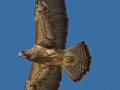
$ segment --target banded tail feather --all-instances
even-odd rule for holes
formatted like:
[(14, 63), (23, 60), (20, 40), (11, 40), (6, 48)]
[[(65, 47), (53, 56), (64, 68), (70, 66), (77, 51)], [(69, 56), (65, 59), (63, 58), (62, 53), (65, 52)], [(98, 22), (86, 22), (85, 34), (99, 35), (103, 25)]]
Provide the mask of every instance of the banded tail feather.
[(85, 42), (86, 41), (82, 41), (82, 42), (75, 45), (69, 48), (65, 49), (66, 54), (64, 54), (68, 57), (72, 55), (73, 57), (74, 55), (74, 58), (75, 62), (73, 66), (62, 66), (63, 70), (67, 73), (74, 82), (80, 81), (86, 73), (90, 70), (90, 66), (92, 58), (92, 55), (91, 57), (90, 52), (88, 46)]

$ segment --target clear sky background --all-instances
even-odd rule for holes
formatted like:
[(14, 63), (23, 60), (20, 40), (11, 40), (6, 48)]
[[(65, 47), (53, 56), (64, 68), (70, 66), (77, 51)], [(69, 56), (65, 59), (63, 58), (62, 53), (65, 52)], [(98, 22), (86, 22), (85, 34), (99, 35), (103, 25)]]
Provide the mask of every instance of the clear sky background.
[[(71, 80), (66, 74), (67, 73), (63, 72), (63, 79), (60, 86), (59, 90), (120, 90), (120, 0), (66, 0), (67, 10), (69, 19), (69, 34), (67, 40), (66, 46), (69, 47), (82, 41), (83, 40), (85, 40), (89, 46), (91, 53), (93, 57), (91, 67), (91, 71), (83, 78), (81, 82), (76, 83)], [(24, 86), (29, 74), (31, 66), (31, 62), (25, 59), (18, 57), (18, 53), (23, 50), (30, 48), (34, 45), (35, 35), (34, 11), (35, 5), (35, 0), (1, 0), (0, 5), (0, 90), (23, 90)]]

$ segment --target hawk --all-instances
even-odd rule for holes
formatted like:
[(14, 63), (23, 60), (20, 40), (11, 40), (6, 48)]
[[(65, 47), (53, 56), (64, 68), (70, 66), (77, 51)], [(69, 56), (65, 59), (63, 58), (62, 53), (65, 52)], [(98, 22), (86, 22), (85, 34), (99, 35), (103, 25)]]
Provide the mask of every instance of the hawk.
[(58, 90), (59, 86), (60, 86), (60, 82), (62, 78), (62, 69), (67, 73), (72, 80), (76, 82), (81, 80), (84, 75), (90, 70), (90, 66), (92, 57), (91, 57), (87, 44), (83, 41), (69, 48), (65, 48), (66, 40), (68, 32), (67, 30), (68, 28), (68, 19), (67, 15), (66, 10), (65, 0), (36, 0), (36, 5), (34, 15), (35, 15), (34, 18), (36, 25), (36, 34), (34, 47), (30, 49), (26, 50), (23, 51), (18, 54), (19, 56), (27, 59), (32, 62), (32, 66), (28, 80), (26, 81), (25, 90)]

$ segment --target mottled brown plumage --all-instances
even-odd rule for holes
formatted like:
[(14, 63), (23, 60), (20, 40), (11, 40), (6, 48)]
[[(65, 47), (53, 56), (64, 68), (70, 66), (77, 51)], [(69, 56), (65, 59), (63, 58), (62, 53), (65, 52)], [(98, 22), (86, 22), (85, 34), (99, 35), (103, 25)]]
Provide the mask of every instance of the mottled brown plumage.
[(26, 81), (25, 90), (58, 90), (62, 76), (62, 68), (64, 69), (66, 73), (70, 76), (72, 80), (76, 82), (81, 80), (84, 75), (90, 70), (91, 58), (91, 56), (88, 48), (86, 43), (84, 41), (73, 46), (69, 48), (65, 49), (66, 39), (68, 31), (67, 32), (68, 26), (68, 18), (66, 12), (65, 0), (36, 0), (35, 16), (34, 18), (36, 25), (36, 34), (34, 47), (30, 49), (20, 52), (19, 55), (20, 56), (27, 59), (32, 62), (32, 66), (28, 80)]

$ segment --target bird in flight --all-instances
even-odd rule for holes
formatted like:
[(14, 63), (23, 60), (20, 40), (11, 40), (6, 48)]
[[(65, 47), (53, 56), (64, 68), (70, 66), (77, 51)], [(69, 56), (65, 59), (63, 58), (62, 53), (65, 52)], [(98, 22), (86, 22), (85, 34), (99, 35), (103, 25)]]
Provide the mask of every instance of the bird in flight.
[(30, 74), (27, 81), (26, 80), (25, 90), (58, 90), (59, 86), (60, 86), (60, 82), (62, 79), (62, 68), (74, 82), (80, 81), (86, 73), (90, 70), (90, 66), (92, 57), (91, 56), (87, 45), (85, 41), (83, 41), (71, 47), (67, 48), (66, 47), (66, 40), (68, 32), (68, 19), (67, 15), (66, 10), (65, 0), (36, 0), (35, 12), (34, 13), (34, 18), (36, 26), (36, 30), (35, 43), (33, 48), (26, 50), (23, 51), (18, 54), (19, 56), (27, 59), (32, 62), (32, 66), (31, 69)]

